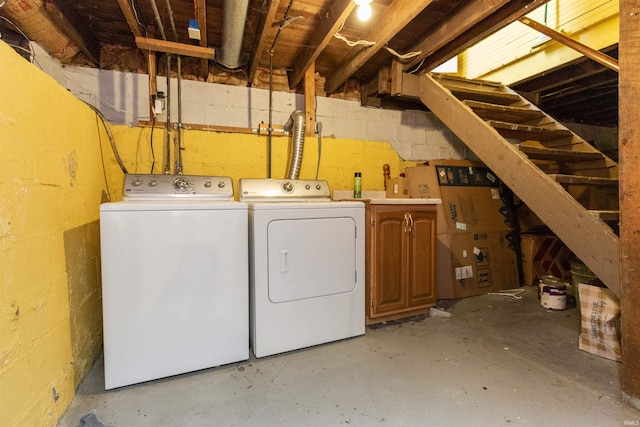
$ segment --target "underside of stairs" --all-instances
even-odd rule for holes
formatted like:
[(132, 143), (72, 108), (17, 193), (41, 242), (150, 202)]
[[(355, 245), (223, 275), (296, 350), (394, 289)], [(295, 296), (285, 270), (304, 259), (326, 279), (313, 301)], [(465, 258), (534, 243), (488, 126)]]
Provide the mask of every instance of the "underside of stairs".
[(436, 74), (428, 74), (418, 77), (405, 75), (404, 94), (415, 98), (418, 92), (420, 100), (431, 111), (479, 157), (564, 243), (610, 290), (620, 297), (620, 247), (617, 232), (619, 219), (618, 210), (618, 165), (594, 147), (512, 90), (501, 84), (477, 80), (471, 80)]

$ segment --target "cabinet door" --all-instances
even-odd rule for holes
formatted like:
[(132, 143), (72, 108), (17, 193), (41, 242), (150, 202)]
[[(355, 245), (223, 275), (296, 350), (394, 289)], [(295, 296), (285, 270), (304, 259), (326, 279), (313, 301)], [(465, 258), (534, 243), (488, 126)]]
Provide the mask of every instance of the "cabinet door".
[(405, 216), (404, 212), (375, 212), (373, 215), (375, 223), (374, 230), (374, 259), (372, 279), (373, 291), (371, 296), (373, 300), (371, 307), (372, 314), (378, 314), (406, 308), (408, 299), (405, 275), (406, 269), (406, 227)]
[(410, 233), (408, 233), (409, 240), (408, 283), (408, 305), (411, 307), (435, 303), (435, 253), (436, 231), (436, 215), (435, 211), (424, 211), (412, 210), (410, 213)]

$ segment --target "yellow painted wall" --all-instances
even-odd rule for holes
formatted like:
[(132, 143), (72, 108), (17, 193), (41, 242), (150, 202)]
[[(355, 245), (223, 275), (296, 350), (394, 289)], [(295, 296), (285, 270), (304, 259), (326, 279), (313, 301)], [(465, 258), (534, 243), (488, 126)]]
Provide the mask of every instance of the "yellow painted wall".
[[(469, 78), (477, 78), (509, 84), (553, 68), (581, 57), (580, 53), (553, 40), (537, 45), (545, 38), (538, 32), (519, 22), (515, 22), (483, 40), (460, 55), (460, 75)], [(547, 3), (546, 14), (546, 25), (581, 43), (594, 49), (599, 50), (616, 44), (619, 40), (618, 19), (619, 0), (551, 0)], [(545, 23), (545, 6), (541, 6), (526, 16), (540, 23)]]
[[(182, 154), (184, 174), (197, 175), (221, 175), (233, 177), (235, 189), (239, 178), (265, 178), (267, 174), (267, 136), (222, 133), (193, 130), (184, 130)], [(328, 181), (332, 190), (352, 189), (354, 171), (362, 172), (364, 190), (384, 190), (383, 164), (389, 164), (393, 178), (403, 171), (406, 166), (412, 166), (416, 163), (403, 161), (389, 143), (347, 139), (323, 138), (321, 144), (321, 160), (318, 177)], [(150, 146), (151, 128), (115, 126), (112, 129), (118, 150), (129, 173), (150, 173), (152, 161)], [(287, 167), (289, 138), (274, 137), (272, 143), (272, 178), (284, 179)], [(318, 137), (306, 137), (300, 179), (315, 179), (318, 160)], [(164, 128), (155, 127), (153, 141), (155, 160), (154, 173), (163, 173), (165, 161), (166, 132)], [(109, 152), (109, 180), (114, 184), (111, 190), (113, 200), (121, 200), (122, 173)]]
[(101, 298), (99, 276), (99, 205), (103, 196), (104, 181), (98, 136), (102, 133), (92, 112), (71, 94), (0, 41), (0, 422), (0, 426), (53, 426), (73, 397), (77, 385), (91, 366), (102, 345)]
[[(0, 426), (55, 426), (73, 397), (77, 386), (99, 355), (102, 342), (99, 242), (99, 204), (109, 198), (114, 201), (121, 200), (123, 175), (116, 161), (103, 129), (94, 112), (0, 40)], [(266, 137), (250, 135), (185, 130), (183, 160), (185, 174), (229, 175), (236, 185), (240, 177), (266, 177)], [(403, 161), (388, 143), (324, 138), (319, 178), (327, 180), (332, 189), (352, 189), (354, 171), (362, 172), (364, 190), (383, 190), (382, 165), (388, 162), (393, 177), (416, 163)], [(129, 172), (148, 173), (151, 167), (150, 128), (115, 126), (111, 128), (120, 154)], [(273, 139), (273, 178), (284, 178), (289, 138), (278, 137)], [(318, 138), (306, 138), (301, 179), (315, 178), (318, 148)], [(164, 127), (154, 130), (155, 173), (163, 171), (165, 135)]]

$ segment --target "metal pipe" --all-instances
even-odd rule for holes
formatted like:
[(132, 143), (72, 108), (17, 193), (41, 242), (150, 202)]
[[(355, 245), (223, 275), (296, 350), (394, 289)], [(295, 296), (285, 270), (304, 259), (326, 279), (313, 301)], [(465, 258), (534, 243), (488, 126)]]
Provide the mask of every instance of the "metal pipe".
[(171, 25), (174, 36), (174, 41), (178, 42), (178, 37), (174, 20), (173, 13), (170, 3), (170, 0), (165, 0), (167, 8), (169, 12), (170, 23)]
[(269, 69), (269, 108), (268, 115), (269, 119), (268, 128), (267, 153), (267, 178), (271, 178), (271, 168), (272, 146), (272, 117), (273, 79), (273, 57), (275, 46), (281, 31), (284, 28), (285, 22), (292, 6), (293, 0), (290, 1), (284, 15), (270, 49), (269, 52), (270, 56)]
[(519, 19), (520, 22), (541, 33), (579, 52), (585, 56), (610, 69), (619, 73), (619, 65), (617, 60), (601, 52), (591, 48), (579, 42), (568, 37), (563, 34), (537, 22), (528, 18), (524, 17)]
[(292, 139), (289, 146), (289, 152), (290, 154), (287, 169), (286, 179), (298, 180), (302, 162), (306, 124), (306, 120), (305, 113), (300, 110), (295, 110), (290, 117), (284, 126), (284, 130), (288, 131), (292, 131)]
[(164, 172), (166, 174), (171, 174), (171, 137), (170, 114), (170, 108), (171, 102), (170, 89), (171, 55), (167, 53), (166, 58), (167, 58), (166, 65), (167, 94), (166, 113), (167, 111), (166, 124), (166, 139), (167, 137), (166, 146), (166, 160)]
[(163, 25), (157, 7), (156, 0), (150, 0), (150, 2), (159, 31), (161, 36), (163, 40), (166, 40), (166, 36), (165, 34)]
[(178, 107), (177, 139), (177, 144), (176, 161), (175, 172), (180, 175), (183, 173), (183, 169), (181, 151), (182, 149), (181, 145), (182, 141), (182, 128), (183, 126), (181, 112), (182, 108), (181, 107), (181, 56), (178, 56), (177, 61), (177, 85)]
[(267, 150), (267, 178), (271, 178), (272, 137), (272, 116), (273, 106), (272, 108), (273, 100), (273, 49), (270, 49), (269, 54), (270, 54), (269, 61), (269, 96), (268, 119), (268, 127)]

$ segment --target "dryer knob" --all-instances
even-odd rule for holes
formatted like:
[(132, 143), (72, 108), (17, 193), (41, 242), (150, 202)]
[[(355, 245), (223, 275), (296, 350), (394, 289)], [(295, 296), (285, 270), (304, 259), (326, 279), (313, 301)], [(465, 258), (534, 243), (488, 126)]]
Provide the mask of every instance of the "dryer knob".
[(205, 188), (207, 188), (211, 187), (212, 183), (210, 181), (206, 181), (204, 184)]
[(137, 178), (132, 182), (133, 186), (138, 186), (142, 185), (142, 181), (138, 178)]
[(224, 188), (225, 187), (225, 183), (224, 181), (220, 181), (218, 184), (219, 189), (220, 188)]
[(306, 190), (310, 190), (311, 186), (308, 184), (306, 184), (305, 187)]

